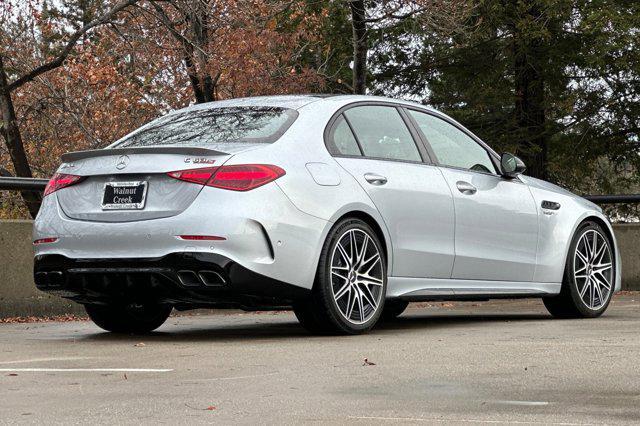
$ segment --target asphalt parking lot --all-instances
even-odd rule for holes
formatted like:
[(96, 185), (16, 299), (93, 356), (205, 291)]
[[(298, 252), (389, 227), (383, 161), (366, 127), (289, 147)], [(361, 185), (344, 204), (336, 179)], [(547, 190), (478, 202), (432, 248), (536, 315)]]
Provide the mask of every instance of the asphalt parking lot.
[(308, 422), (351, 423), (502, 424), (595, 424), (638, 423), (640, 419), (640, 293), (619, 295), (603, 318), (592, 320), (551, 320), (539, 301), (501, 301), (413, 306), (396, 322), (389, 323), (364, 336), (338, 337), (310, 337), (297, 323), (292, 313), (234, 313), (173, 317), (155, 334), (142, 337), (109, 335), (87, 322), (0, 324), (0, 423), (121, 423), (136, 424), (167, 423), (291, 423)]

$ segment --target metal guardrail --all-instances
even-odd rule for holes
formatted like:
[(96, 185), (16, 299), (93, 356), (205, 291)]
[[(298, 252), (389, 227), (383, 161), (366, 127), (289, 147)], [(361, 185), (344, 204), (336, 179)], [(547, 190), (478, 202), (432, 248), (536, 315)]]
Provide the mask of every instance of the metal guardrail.
[(582, 197), (594, 203), (599, 204), (617, 204), (615, 203), (623, 204), (640, 203), (640, 194), (631, 194), (627, 195), (589, 195)]
[[(16, 177), (0, 177), (0, 190), (31, 191), (43, 192), (49, 180), (46, 179), (24, 178)], [(619, 203), (623, 204), (640, 203), (640, 194), (631, 194), (627, 195), (587, 195), (582, 197), (597, 204), (614, 204)]]
[(43, 192), (49, 180), (47, 179), (23, 178), (17, 177), (0, 177), (0, 190), (30, 191)]

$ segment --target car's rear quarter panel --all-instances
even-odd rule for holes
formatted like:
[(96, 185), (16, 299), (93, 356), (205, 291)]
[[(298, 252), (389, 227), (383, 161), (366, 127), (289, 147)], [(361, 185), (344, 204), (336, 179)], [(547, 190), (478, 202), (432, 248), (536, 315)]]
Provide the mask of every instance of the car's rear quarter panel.
[[(388, 231), (379, 212), (367, 194), (353, 177), (329, 154), (324, 142), (324, 132), (328, 122), (339, 108), (350, 102), (341, 99), (320, 101), (301, 107), (299, 117), (283, 137), (270, 147), (260, 151), (252, 151), (240, 154), (231, 159), (229, 164), (256, 161), (263, 161), (278, 165), (286, 170), (286, 175), (277, 180), (276, 184), (280, 187), (295, 206), (301, 211), (327, 221), (315, 251), (308, 253), (318, 261), (324, 240), (334, 223), (342, 217), (354, 212), (361, 212), (371, 217), (382, 231), (385, 240), (386, 250), (390, 258), (392, 252), (391, 241)], [(322, 176), (318, 173), (314, 179), (314, 169), (321, 165)], [(393, 264), (389, 258), (388, 265)], [(306, 167), (311, 164), (315, 167)]]

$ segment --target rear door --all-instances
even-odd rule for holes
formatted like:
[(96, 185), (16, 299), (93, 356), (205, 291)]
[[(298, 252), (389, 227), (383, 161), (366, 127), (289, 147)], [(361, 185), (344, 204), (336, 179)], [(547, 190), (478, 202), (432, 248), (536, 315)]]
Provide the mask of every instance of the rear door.
[(392, 105), (374, 104), (352, 106), (342, 112), (334, 121), (328, 136), (327, 145), (336, 159), (364, 188), (382, 215), (392, 240), (393, 256), (392, 275), (398, 277), (421, 277), (450, 278), (454, 256), (454, 216), (452, 196), (450, 190), (438, 169), (428, 163), (428, 155), (423, 146), (417, 144), (408, 126), (403, 111)]
[(451, 278), (464, 279), (508, 281), (532, 281), (536, 263), (538, 228), (538, 214), (535, 202), (529, 188), (518, 179), (506, 179), (500, 176), (489, 151), (469, 134), (449, 121), (428, 113), (410, 109), (408, 113), (425, 137), (453, 194), (455, 207), (455, 263)]

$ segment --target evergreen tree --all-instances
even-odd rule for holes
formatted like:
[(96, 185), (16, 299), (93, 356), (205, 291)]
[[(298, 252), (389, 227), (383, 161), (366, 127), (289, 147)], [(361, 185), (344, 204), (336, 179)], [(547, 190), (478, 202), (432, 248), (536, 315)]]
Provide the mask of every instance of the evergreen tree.
[(473, 0), (473, 8), (463, 31), (448, 35), (426, 30), (416, 22), (411, 26), (387, 29), (373, 49), (374, 85), (377, 92), (398, 94), (423, 101), (452, 115), (498, 150), (513, 151), (525, 159), (531, 175), (552, 180), (582, 192), (623, 192), (629, 185), (638, 185), (640, 164), (638, 131), (640, 127), (640, 52), (638, 48), (640, 21), (640, 3), (626, 0)]

